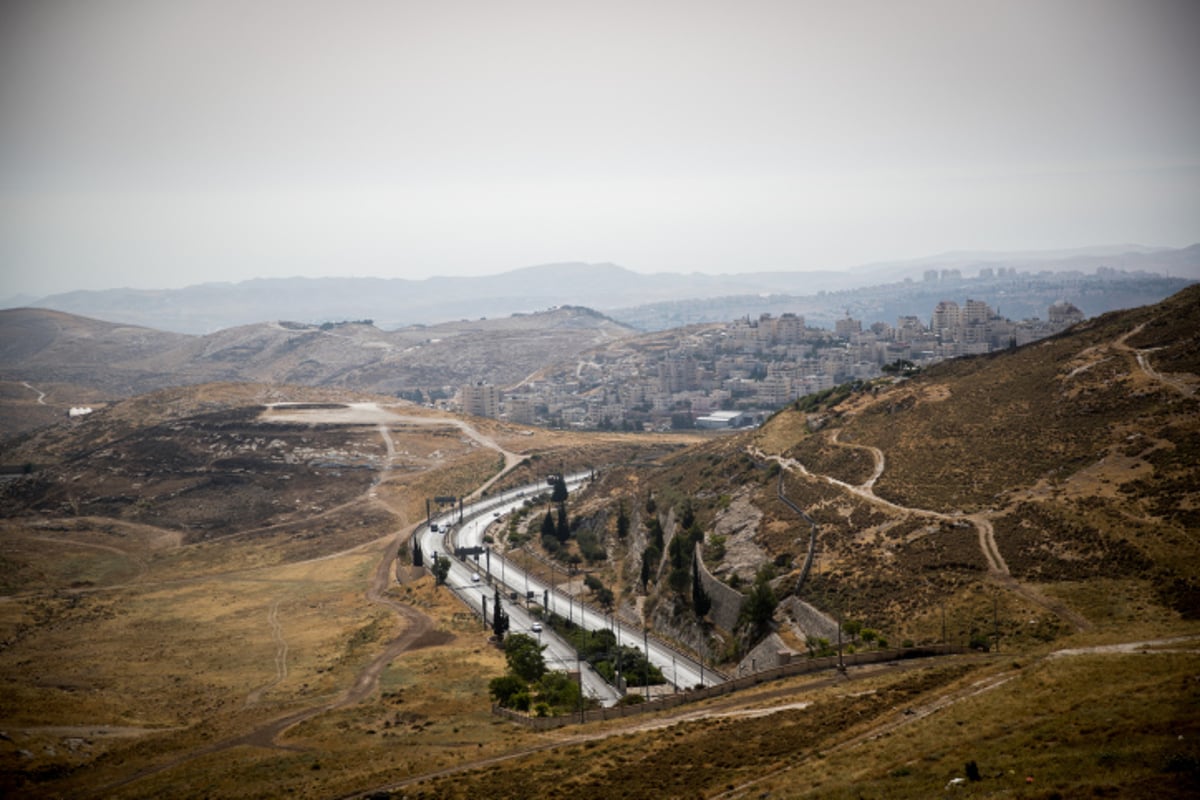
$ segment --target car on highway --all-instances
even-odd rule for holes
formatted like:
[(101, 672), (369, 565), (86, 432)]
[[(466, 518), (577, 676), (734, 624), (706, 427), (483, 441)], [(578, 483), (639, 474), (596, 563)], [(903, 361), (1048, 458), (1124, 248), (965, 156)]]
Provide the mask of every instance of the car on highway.
[(474, 573), (471, 577), (472, 582), (479, 582), (481, 579), (479, 574), (478, 573)]
[(542, 632), (543, 628), (542, 624), (539, 622), (534, 622), (531, 626), (531, 630), (536, 633)]

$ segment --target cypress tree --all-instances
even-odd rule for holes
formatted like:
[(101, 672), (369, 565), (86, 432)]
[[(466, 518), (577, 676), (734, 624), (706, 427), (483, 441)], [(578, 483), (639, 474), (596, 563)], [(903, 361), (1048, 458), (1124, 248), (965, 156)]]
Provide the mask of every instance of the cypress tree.
[(698, 559), (693, 559), (692, 582), (692, 594), (693, 606), (697, 617), (702, 618), (707, 615), (711, 608), (711, 598), (704, 588), (699, 570), (699, 564)]
[(555, 529), (555, 535), (561, 543), (565, 544), (570, 537), (570, 530), (567, 518), (567, 514), (564, 508), (560, 506), (559, 511), (557, 525)]

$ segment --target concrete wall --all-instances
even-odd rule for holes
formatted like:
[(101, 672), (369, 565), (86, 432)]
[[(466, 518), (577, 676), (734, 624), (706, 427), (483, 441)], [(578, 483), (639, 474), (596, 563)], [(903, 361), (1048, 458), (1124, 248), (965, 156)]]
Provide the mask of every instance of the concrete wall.
[(811, 605), (793, 596), (785, 599), (780, 605), (780, 610), (794, 621), (796, 627), (808, 638), (825, 638), (831, 642), (836, 642), (837, 632), (837, 624), (836, 620), (821, 612)]
[(702, 548), (698, 545), (695, 553), (702, 585), (712, 601), (709, 616), (717, 626), (727, 631), (733, 631), (736, 627), (745, 597), (741, 593), (717, 579), (709, 572), (703, 561)]

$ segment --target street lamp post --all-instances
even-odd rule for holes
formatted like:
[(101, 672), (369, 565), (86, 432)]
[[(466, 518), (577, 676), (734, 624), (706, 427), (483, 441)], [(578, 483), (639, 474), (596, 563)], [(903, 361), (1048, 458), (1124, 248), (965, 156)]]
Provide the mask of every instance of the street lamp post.
[(643, 673), (644, 673), (644, 682), (645, 698), (648, 702), (650, 694), (649, 689), (648, 671), (650, 663), (648, 644), (648, 628), (643, 627), (644, 649), (644, 653), (645, 657)]

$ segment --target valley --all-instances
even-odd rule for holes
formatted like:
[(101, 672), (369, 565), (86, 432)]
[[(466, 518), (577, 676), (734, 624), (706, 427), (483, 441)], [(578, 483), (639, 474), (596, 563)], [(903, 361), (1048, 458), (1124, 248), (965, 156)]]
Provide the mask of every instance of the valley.
[[(1200, 781), (1200, 536), (1198, 292), (1194, 287), (1156, 305), (1095, 317), (1045, 341), (795, 401), (750, 431), (562, 432), (442, 412), (359, 389), (208, 381), (109, 399), (88, 416), (30, 428), (4, 441), (4, 463), (34, 467), (0, 484), (0, 675), (0, 785), (7, 796), (440, 797), (632, 797), (926, 797), (950, 790), (966, 796), (1187, 796)], [(572, 598), (688, 650), (725, 676), (766, 675), (779, 664), (837, 653), (831, 623), (846, 653), (948, 643), (962, 653), (767, 680), (734, 693), (627, 718), (540, 731), (492, 714), (492, 683), (507, 667), (483, 622), (413, 558), (412, 539), (436, 497), (487, 497), (579, 470), (596, 476), (557, 505), (546, 497), (495, 519), (484, 540)], [(55, 396), (46, 371), (17, 381), (30, 405)]]

